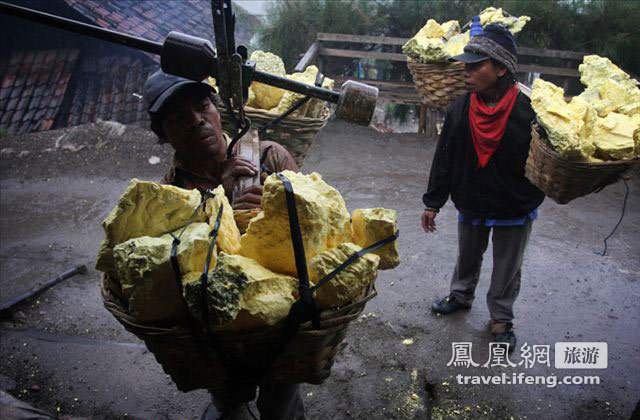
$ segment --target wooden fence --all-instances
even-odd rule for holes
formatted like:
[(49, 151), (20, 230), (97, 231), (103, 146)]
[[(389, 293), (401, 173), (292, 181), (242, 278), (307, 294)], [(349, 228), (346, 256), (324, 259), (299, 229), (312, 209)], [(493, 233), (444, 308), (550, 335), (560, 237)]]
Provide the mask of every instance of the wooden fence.
[[(336, 80), (336, 86), (340, 86), (343, 81), (349, 78), (341, 75), (340, 68), (354, 59), (368, 59), (385, 60), (391, 62), (406, 62), (407, 58), (399, 49), (407, 42), (407, 38), (356, 35), (332, 33), (318, 33), (316, 39), (296, 65), (295, 71), (303, 71), (309, 64), (316, 64), (323, 73)], [(568, 91), (571, 81), (579, 77), (577, 67), (586, 53), (558, 50), (519, 47), (518, 80), (524, 83), (531, 72), (551, 76), (554, 82), (561, 85)], [(419, 127), (419, 132), (423, 132), (430, 136), (436, 132), (436, 124), (443, 118), (439, 111), (428, 108), (422, 104), (412, 81), (398, 80), (381, 80), (364, 78), (358, 80), (379, 88), (380, 92), (379, 98), (394, 103), (414, 105), (421, 105)], [(335, 48), (336, 43), (343, 48)], [(393, 50), (393, 52), (379, 50)]]

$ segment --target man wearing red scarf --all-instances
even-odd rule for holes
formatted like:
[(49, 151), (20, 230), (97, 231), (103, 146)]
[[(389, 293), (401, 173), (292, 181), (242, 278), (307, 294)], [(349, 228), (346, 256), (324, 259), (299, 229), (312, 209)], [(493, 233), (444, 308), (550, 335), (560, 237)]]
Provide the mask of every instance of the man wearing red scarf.
[(448, 110), (432, 163), (427, 192), (422, 196), (426, 208), (422, 215), (422, 226), (427, 233), (436, 231), (435, 218), (450, 196), (458, 211), (458, 227), (459, 249), (448, 296), (433, 303), (432, 310), (437, 313), (448, 314), (458, 310), (471, 308), (483, 258), (492, 230), (493, 254), (494, 262), (487, 302), (491, 318), (491, 330), (495, 342), (503, 343), (511, 352), (517, 343), (513, 327), (513, 306), (520, 289), (521, 267), (533, 220), (537, 218), (537, 208), (543, 201), (545, 195), (524, 177), (524, 168), (529, 149), (531, 126), (535, 116), (528, 98), (520, 92), (515, 79), (517, 59), (517, 49), (511, 33), (502, 26), (492, 24), (485, 27), (482, 34), (472, 38), (462, 54), (451, 59), (465, 63), (465, 80), (470, 92), (456, 99)]

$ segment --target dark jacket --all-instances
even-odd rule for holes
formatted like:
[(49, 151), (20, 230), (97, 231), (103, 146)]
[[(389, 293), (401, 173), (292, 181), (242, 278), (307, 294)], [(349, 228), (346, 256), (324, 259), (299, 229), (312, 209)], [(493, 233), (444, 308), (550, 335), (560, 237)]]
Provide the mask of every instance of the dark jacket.
[(485, 168), (478, 168), (478, 161), (471, 137), (469, 119), (470, 94), (468, 93), (454, 100), (447, 113), (432, 164), (427, 191), (423, 196), (423, 202), (428, 207), (439, 209), (444, 205), (450, 195), (457, 209), (466, 217), (486, 219), (504, 219), (524, 216), (540, 205), (544, 198), (544, 193), (531, 184), (524, 176), (525, 163), (527, 159), (531, 137), (531, 123), (536, 119), (529, 98), (520, 92), (517, 98), (507, 122), (506, 129), (498, 147)]

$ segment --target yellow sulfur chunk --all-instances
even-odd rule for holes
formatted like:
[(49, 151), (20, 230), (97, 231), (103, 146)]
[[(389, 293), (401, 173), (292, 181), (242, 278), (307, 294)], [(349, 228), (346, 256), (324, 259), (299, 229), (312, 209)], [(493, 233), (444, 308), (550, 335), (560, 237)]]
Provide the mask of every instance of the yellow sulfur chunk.
[(594, 143), (599, 154), (606, 158), (614, 160), (627, 159), (633, 158), (636, 145), (634, 139), (634, 133), (639, 129), (639, 124), (630, 117), (622, 114), (611, 112), (604, 118), (598, 118), (594, 128)]
[(447, 40), (448, 40), (452, 38), (452, 37), (461, 33), (461, 31), (459, 23), (457, 20), (451, 20), (446, 22), (441, 25), (442, 31), (445, 33), (441, 36)]
[(224, 252), (228, 254), (237, 254), (240, 248), (240, 232), (235, 222), (233, 210), (225, 194), (224, 188), (220, 184), (213, 192), (214, 196), (206, 200), (205, 208), (205, 212), (209, 220), (209, 225), (212, 230), (214, 226), (221, 204), (223, 207), (223, 212), (216, 242), (220, 252)]
[[(352, 217), (353, 242), (360, 247), (365, 248), (394, 234), (397, 230), (397, 215), (395, 210), (382, 208), (372, 208), (368, 209), (358, 209), (353, 212)], [(397, 241), (393, 241), (373, 253), (380, 257), (379, 269), (392, 269), (399, 265), (400, 261), (397, 249)]]
[(484, 26), (493, 23), (500, 24), (508, 28), (512, 34), (518, 33), (523, 29), (527, 22), (532, 19), (528, 16), (522, 16), (518, 17), (512, 16), (505, 16), (502, 8), (489, 7), (483, 10), (480, 14), (480, 23)]
[[(597, 83), (596, 87), (588, 87), (580, 96), (592, 104), (600, 117), (605, 117), (611, 112), (617, 112), (627, 114), (634, 109), (627, 109), (629, 104), (637, 103), (640, 104), (640, 91), (637, 87), (627, 86), (612, 79), (607, 79)], [(624, 112), (623, 108), (627, 108)]]
[(411, 60), (424, 63), (442, 61), (446, 61), (450, 56), (460, 54), (469, 40), (469, 31), (461, 35), (459, 22), (455, 20), (448, 21), (440, 25), (434, 19), (429, 19), (424, 27), (402, 47), (403, 53), (407, 55)]
[(230, 255), (222, 254), (221, 263), (216, 270), (226, 273), (244, 274), (248, 280), (246, 286), (241, 292), (239, 302), (239, 311), (236, 319), (222, 328), (226, 330), (233, 330), (237, 331), (254, 329), (266, 326), (272, 326), (287, 316), (297, 294), (298, 280), (293, 277), (275, 273), (262, 266), (254, 260), (237, 255)]
[[(287, 316), (297, 293), (298, 282), (296, 278), (275, 273), (261, 266), (254, 260), (237, 255), (221, 253), (215, 268), (207, 277), (207, 303), (209, 324), (213, 327), (228, 331), (250, 330), (275, 324)], [(202, 299), (201, 273), (193, 272), (183, 276), (184, 294), (190, 313), (199, 320), (203, 320)]]
[(531, 99), (533, 108), (536, 112), (538, 121), (546, 131), (550, 143), (559, 154), (569, 159), (578, 160), (588, 160), (595, 150), (592, 141), (592, 130), (596, 115), (590, 104), (580, 97), (574, 97), (570, 103), (565, 103), (563, 90), (551, 83), (537, 78), (534, 82)]
[[(304, 248), (307, 261), (316, 255), (351, 240), (350, 217), (343, 199), (339, 192), (324, 182), (318, 173), (306, 175), (289, 171), (282, 172), (290, 181), (293, 187)], [(263, 266), (275, 272), (297, 276), (289, 224), (284, 186), (275, 174), (268, 177), (263, 186), (262, 211), (250, 222), (246, 232), (241, 238), (240, 255), (254, 259)]]
[[(317, 289), (315, 299), (319, 308), (329, 308), (344, 305), (358, 296), (364, 288), (375, 281), (380, 257), (373, 254), (365, 254), (347, 267), (335, 277)], [(337, 247), (317, 255), (310, 260), (309, 271), (310, 280), (314, 285), (344, 262), (352, 255), (361, 250), (362, 248), (352, 243), (343, 243)]]
[[(309, 116), (312, 117), (318, 117), (319, 115), (318, 109), (324, 109), (325, 102), (317, 99), (311, 99), (303, 106), (291, 114), (295, 117)], [(304, 95), (289, 91), (286, 91), (275, 109), (275, 112), (279, 114), (286, 112), (290, 108), (300, 99), (304, 98)], [(287, 78), (310, 85), (314, 85), (318, 72), (318, 68), (312, 65), (306, 68), (304, 72), (300, 73), (295, 73), (286, 76)], [(329, 78), (325, 78), (321, 86), (326, 89), (333, 89), (335, 81)]]
[(455, 20), (448, 21), (440, 25), (434, 19), (429, 19), (423, 28), (401, 48), (403, 53), (407, 55), (411, 60), (424, 63), (431, 62), (446, 61), (450, 56), (460, 54), (469, 40), (469, 31), (461, 35), (459, 22)]
[[(189, 223), (194, 212), (201, 202), (201, 194), (196, 190), (187, 190), (172, 186), (139, 180), (134, 178), (130, 182), (115, 208), (107, 216), (102, 223), (105, 234), (105, 238), (102, 244), (97, 258), (96, 269), (105, 272), (112, 272), (114, 268), (112, 250), (114, 246), (132, 238), (144, 236), (158, 236), (172, 231)], [(205, 214), (200, 210), (192, 222), (203, 222)]]
[(424, 63), (441, 61), (445, 61), (448, 59), (448, 55), (444, 52), (445, 43), (442, 37), (433, 38), (416, 35), (404, 44), (402, 48), (403, 53), (407, 55), (411, 59), (418, 62)]
[[(253, 82), (250, 86), (253, 95), (250, 94), (250, 99), (247, 105), (256, 108), (269, 110), (277, 106), (285, 92), (285, 90), (257, 82)], [(270, 52), (256, 50), (250, 55), (250, 60), (256, 62), (256, 70), (265, 72), (284, 77), (286, 73), (284, 63), (280, 57)]]
[[(116, 246), (113, 251), (117, 275), (121, 283), (123, 295), (128, 301), (128, 313), (141, 322), (151, 322), (182, 318), (185, 314), (185, 309), (177, 287), (175, 276), (170, 260), (173, 238), (170, 234), (159, 237), (144, 236), (128, 240)], [(177, 252), (178, 262), (182, 273), (203, 270), (206, 260), (209, 244), (209, 226), (205, 223), (194, 223), (187, 226), (182, 234), (182, 229), (172, 233), (176, 236), (181, 234)]]
[(581, 83), (587, 87), (598, 89), (605, 81), (610, 80), (617, 82), (627, 89), (632, 90), (640, 85), (640, 82), (633, 79), (626, 73), (613, 63), (607, 58), (596, 55), (588, 55), (583, 57), (583, 63), (579, 65), (580, 79)]
[(630, 103), (623, 106), (619, 108), (618, 112), (625, 115), (632, 117), (635, 116), (640, 116), (640, 101), (638, 102)]
[(455, 35), (448, 40), (445, 44), (443, 50), (446, 55), (450, 57), (464, 53), (464, 48), (468, 43), (470, 39), (470, 31), (463, 32), (465, 33)]
[(442, 25), (438, 24), (434, 19), (428, 19), (427, 23), (421, 28), (415, 36), (417, 38), (441, 38), (445, 36), (446, 32)]

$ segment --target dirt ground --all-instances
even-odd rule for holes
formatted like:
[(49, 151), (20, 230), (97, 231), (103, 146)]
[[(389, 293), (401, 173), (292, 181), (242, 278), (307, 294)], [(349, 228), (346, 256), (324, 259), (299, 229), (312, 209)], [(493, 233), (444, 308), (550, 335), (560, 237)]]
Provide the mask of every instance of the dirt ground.
[[(341, 192), (350, 210), (363, 207), (388, 207), (398, 210), (402, 264), (396, 269), (380, 272), (377, 282), (378, 295), (349, 329), (346, 347), (338, 356), (330, 378), (322, 386), (303, 385), (303, 396), (309, 419), (628, 419), (640, 397), (640, 180), (631, 179), (625, 218), (609, 242), (606, 257), (597, 254), (620, 216), (625, 188), (622, 182), (563, 206), (546, 199), (540, 210), (524, 262), (521, 294), (515, 306), (518, 347), (510, 359), (516, 364), (523, 360), (520, 345), (550, 345), (552, 354), (550, 366), (483, 368), (489, 354), (488, 310), (484, 299), (493, 262), (489, 246), (473, 309), (447, 317), (435, 317), (428, 309), (434, 299), (446, 294), (456, 254), (456, 211), (449, 202), (438, 217), (438, 232), (427, 237), (419, 227), (422, 199), (435, 141), (415, 134), (388, 134), (332, 120), (312, 148), (303, 171), (316, 171)], [(100, 224), (132, 177), (157, 181), (171, 160), (169, 148), (155, 144), (153, 134), (142, 127), (100, 123), (74, 129), (0, 139), (0, 302), (42, 283), (77, 264), (85, 264), (89, 270), (50, 289), (0, 323), (0, 389), (54, 415), (96, 418), (197, 418), (208, 403), (207, 391), (181, 393), (139, 339), (125, 331), (101, 303), (98, 272), (93, 269), (96, 252), (103, 235)], [(553, 367), (554, 342), (608, 342), (608, 368), (599, 370), (561, 370)], [(600, 385), (459, 385), (456, 375), (498, 375), (503, 372), (545, 376), (599, 375)], [(453, 342), (471, 342), (476, 368), (449, 366)]]

